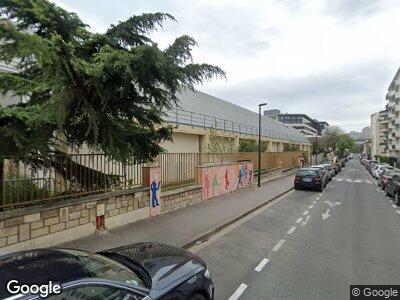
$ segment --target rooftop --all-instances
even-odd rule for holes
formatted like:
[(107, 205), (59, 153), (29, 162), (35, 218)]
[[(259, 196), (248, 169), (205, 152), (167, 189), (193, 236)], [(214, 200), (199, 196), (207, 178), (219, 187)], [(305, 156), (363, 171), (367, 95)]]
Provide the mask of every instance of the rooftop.
[[(242, 107), (199, 91), (185, 91), (177, 95), (180, 101), (178, 109), (168, 113), (167, 121), (182, 124), (188, 124), (194, 126), (213, 128), (247, 134), (258, 134), (258, 113), (249, 110)], [(299, 143), (310, 144), (307, 138), (290, 126), (278, 121), (265, 116), (261, 116), (262, 127), (262, 136), (267, 137), (295, 142)]]

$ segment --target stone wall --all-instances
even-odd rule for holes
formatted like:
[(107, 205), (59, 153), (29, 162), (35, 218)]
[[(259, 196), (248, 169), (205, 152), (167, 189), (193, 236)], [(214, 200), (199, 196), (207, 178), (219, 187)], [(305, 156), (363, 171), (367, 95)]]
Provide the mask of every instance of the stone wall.
[[(113, 192), (72, 200), (68, 200), (50, 205), (41, 205), (18, 209), (7, 212), (0, 212), (0, 254), (24, 249), (53, 246), (62, 243), (87, 236), (98, 232), (96, 225), (96, 217), (103, 216), (105, 228), (110, 229), (150, 217), (150, 196), (149, 189), (144, 187), (122, 191)], [(197, 203), (202, 201), (202, 190), (200, 186), (191, 186), (185, 188), (162, 192), (161, 211), (165, 212)]]

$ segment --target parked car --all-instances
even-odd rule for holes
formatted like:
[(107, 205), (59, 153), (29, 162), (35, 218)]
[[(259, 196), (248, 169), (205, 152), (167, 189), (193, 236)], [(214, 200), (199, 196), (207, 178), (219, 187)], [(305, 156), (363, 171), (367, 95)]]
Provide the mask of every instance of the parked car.
[(378, 161), (370, 160), (369, 160), (366, 165), (366, 167), (367, 171), (371, 172), (371, 168), (372, 168), (376, 165), (374, 164), (378, 164)]
[(297, 190), (303, 188), (309, 188), (318, 190), (322, 192), (324, 188), (324, 184), (323, 179), (324, 176), (321, 170), (317, 168), (301, 168), (297, 173), (294, 180), (294, 188)]
[(343, 168), (347, 165), (346, 164), (345, 160), (343, 160), (339, 163), (341, 163), (341, 167)]
[(314, 165), (309, 167), (313, 169), (318, 169), (322, 171), (323, 175), (324, 188), (325, 187), (326, 187), (329, 180), (329, 178), (328, 171), (324, 169), (324, 166), (318, 165)]
[(391, 166), (389, 165), (379, 165), (378, 168), (375, 169), (373, 175), (376, 179), (379, 179), (379, 177), (383, 170), (393, 170), (395, 169)]
[[(58, 295), (56, 299), (122, 299), (126, 300), (143, 299), (192, 299), (196, 300), (213, 299), (214, 295), (214, 286), (205, 262), (197, 255), (182, 249), (163, 244), (146, 242), (130, 245), (96, 253), (92, 253), (76, 250), (48, 248), (18, 252), (0, 256), (0, 296), (1, 300), (12, 295), (14, 299), (20, 299), (18, 295), (9, 294), (5, 285), (11, 280), (16, 280), (28, 286), (49, 284), (49, 281), (61, 285), (62, 292)], [(36, 295), (31, 294), (21, 299), (41, 299)]]
[(331, 181), (334, 175), (334, 171), (331, 164), (322, 164), (321, 167), (322, 165), (327, 172), (328, 174), (329, 181)]
[(384, 169), (380, 175), (379, 174), (378, 185), (382, 187), (380, 188), (385, 191), (387, 183), (394, 175), (400, 175), (400, 173), (398, 170), (392, 169)]
[(399, 196), (400, 190), (400, 175), (394, 175), (393, 177), (388, 180), (385, 188), (386, 194), (386, 196), (395, 198), (394, 199), (394, 202), (398, 205), (400, 205), (400, 194)]
[(338, 174), (342, 169), (342, 167), (340, 162), (337, 162), (335, 165), (337, 166)]

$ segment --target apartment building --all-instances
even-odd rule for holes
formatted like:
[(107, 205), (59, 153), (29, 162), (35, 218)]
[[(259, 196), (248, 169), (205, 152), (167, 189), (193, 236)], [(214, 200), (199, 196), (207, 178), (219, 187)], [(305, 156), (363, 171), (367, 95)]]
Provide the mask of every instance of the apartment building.
[(321, 135), (329, 126), (328, 122), (315, 120), (305, 114), (296, 114), (286, 113), (282, 114), (279, 109), (273, 109), (264, 111), (264, 116), (274, 119), (289, 125), (295, 129), (303, 135), (307, 137), (314, 137), (317, 135)]
[(375, 157), (376, 156), (387, 156), (388, 146), (387, 148), (388, 134), (389, 130), (388, 127), (389, 121), (388, 117), (388, 113), (385, 109), (381, 111), (371, 115), (371, 135), (370, 133), (371, 139), (371, 155)]
[(387, 139), (385, 144), (387, 147), (387, 156), (395, 158), (400, 158), (400, 118), (399, 114), (400, 110), (400, 68), (396, 74), (388, 88), (388, 92), (386, 96), (386, 99), (388, 102), (386, 106), (387, 119), (384, 119), (382, 124), (385, 125), (384, 129), (386, 130), (386, 123), (387, 125)]

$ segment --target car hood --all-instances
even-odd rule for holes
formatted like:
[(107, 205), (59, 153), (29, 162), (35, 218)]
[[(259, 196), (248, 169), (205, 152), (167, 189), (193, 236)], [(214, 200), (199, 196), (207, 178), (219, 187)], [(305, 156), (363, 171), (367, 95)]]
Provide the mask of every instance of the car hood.
[(192, 273), (199, 268), (206, 268), (206, 265), (203, 259), (192, 253), (179, 248), (159, 243), (149, 242), (144, 243), (138, 243), (108, 250), (103, 252), (105, 252), (117, 254), (125, 257), (141, 265), (147, 272), (150, 276), (152, 281), (151, 289), (163, 289)]

